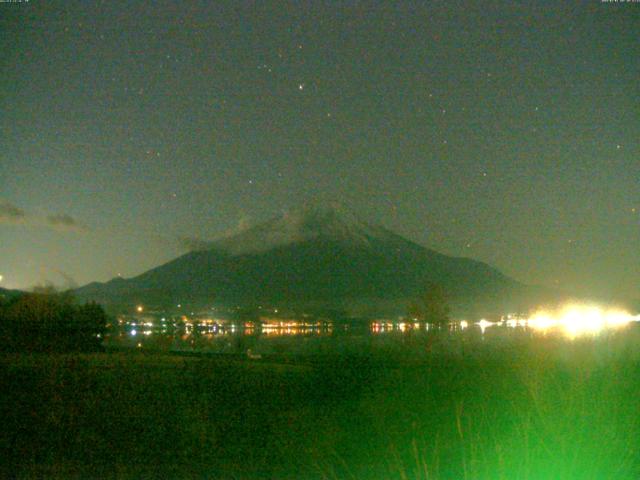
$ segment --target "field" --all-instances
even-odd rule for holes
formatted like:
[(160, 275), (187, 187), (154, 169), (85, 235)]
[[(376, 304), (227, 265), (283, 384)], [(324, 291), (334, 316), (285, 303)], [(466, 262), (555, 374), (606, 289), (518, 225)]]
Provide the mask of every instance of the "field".
[(551, 336), (511, 335), (509, 339), (462, 337), (442, 341), (449, 347), (434, 351), (422, 338), (405, 335), (402, 348), (390, 352), (372, 348), (340, 355), (327, 354), (310, 358), (265, 358), (261, 360), (205, 356), (180, 356), (140, 351), (75, 355), (5, 355), (0, 358), (1, 400), (0, 458), (3, 478), (65, 478), (384, 479), (598, 479), (640, 479), (640, 331), (635, 330), (571, 341)]

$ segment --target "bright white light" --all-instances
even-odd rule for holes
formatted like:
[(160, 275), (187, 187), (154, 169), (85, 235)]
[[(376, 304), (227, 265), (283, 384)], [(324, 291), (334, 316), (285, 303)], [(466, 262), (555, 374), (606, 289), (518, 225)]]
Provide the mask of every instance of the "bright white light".
[(464, 320), (460, 321), (460, 328), (464, 330), (465, 329), (468, 327), (468, 322)]
[(537, 312), (527, 321), (527, 325), (532, 328), (539, 330), (547, 330), (557, 326), (558, 321), (553, 318), (544, 312)]
[(569, 339), (584, 335), (594, 335), (605, 330), (620, 328), (640, 319), (631, 315), (627, 312), (617, 309), (606, 309), (596, 305), (582, 304), (569, 304), (552, 313), (541, 311), (535, 313), (527, 322), (528, 327), (544, 332), (552, 330), (561, 330)]
[(130, 333), (132, 336), (136, 336), (137, 332), (135, 329), (132, 329)]
[(495, 324), (492, 322), (488, 321), (485, 319), (481, 319), (477, 324), (480, 328), (482, 333), (484, 333), (487, 327), (493, 326)]
[(3, 275), (0, 275), (0, 283), (3, 279)]

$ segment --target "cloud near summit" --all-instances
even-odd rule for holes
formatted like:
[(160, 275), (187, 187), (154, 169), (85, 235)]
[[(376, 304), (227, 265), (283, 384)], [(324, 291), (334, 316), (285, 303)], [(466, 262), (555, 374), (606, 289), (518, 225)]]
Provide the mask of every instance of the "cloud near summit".
[(196, 251), (207, 250), (212, 244), (212, 242), (195, 237), (180, 237), (178, 240), (181, 249), (189, 252), (192, 251)]
[(216, 240), (233, 236), (246, 230), (252, 226), (252, 218), (245, 214), (241, 214), (238, 220), (237, 224), (225, 230), (220, 234), (216, 236), (214, 240), (208, 240), (195, 236), (182, 236), (177, 239), (179, 247), (186, 252), (207, 250), (213, 246)]

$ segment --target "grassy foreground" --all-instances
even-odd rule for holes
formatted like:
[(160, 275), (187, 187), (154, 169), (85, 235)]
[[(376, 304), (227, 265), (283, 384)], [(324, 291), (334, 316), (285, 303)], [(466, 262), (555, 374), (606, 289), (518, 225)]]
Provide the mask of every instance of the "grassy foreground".
[(143, 478), (416, 479), (640, 479), (640, 356), (638, 332), (570, 342), (553, 338), (517, 338), (506, 342), (478, 341), (436, 354), (427, 352), (417, 339), (410, 340), (411, 356), (372, 351), (287, 364), (201, 357), (183, 357), (139, 352), (77, 355), (7, 355), (0, 357), (0, 419), (0, 475), (4, 478)]

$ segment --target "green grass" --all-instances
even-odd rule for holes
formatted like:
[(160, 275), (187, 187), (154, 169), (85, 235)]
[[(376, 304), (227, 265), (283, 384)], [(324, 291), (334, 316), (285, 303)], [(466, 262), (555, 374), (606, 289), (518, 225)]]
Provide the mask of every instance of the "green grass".
[(402, 350), (371, 346), (345, 356), (327, 355), (297, 363), (267, 363), (204, 357), (187, 357), (137, 352), (75, 355), (7, 355), (0, 357), (0, 379), (2, 383), (0, 450), (3, 477), (34, 478), (98, 478), (467, 479), (640, 479), (640, 339), (637, 332), (630, 333), (569, 342), (551, 337), (531, 339), (528, 335), (481, 340), (462, 337), (444, 341), (448, 348), (427, 349), (421, 338), (407, 336)]

